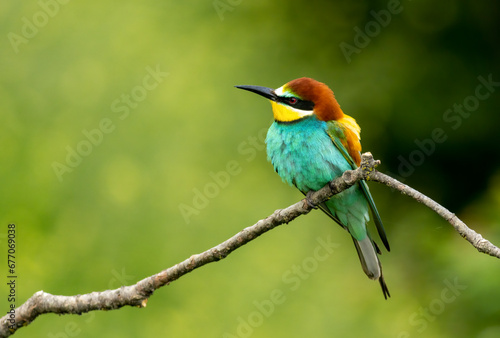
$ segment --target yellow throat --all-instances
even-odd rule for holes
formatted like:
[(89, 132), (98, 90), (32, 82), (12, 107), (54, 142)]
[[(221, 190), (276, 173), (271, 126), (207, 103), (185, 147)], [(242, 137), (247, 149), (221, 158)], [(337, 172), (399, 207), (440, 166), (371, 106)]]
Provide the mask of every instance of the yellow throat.
[(291, 122), (313, 114), (313, 112), (304, 110), (296, 109), (273, 101), (269, 101), (271, 102), (274, 118), (276, 121), (283, 122)]

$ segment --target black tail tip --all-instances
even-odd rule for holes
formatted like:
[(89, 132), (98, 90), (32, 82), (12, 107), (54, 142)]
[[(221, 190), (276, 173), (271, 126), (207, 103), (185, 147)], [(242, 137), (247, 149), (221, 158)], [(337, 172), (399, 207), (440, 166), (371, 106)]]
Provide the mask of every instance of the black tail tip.
[(391, 297), (387, 286), (383, 277), (382, 276), (379, 278), (379, 282), (381, 286), (384, 297), (386, 300)]

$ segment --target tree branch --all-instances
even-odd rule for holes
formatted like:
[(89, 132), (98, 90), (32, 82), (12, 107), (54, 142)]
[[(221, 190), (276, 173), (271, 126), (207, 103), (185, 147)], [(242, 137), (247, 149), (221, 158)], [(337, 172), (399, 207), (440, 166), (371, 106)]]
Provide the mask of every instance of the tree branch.
[(345, 171), (342, 176), (332, 181), (320, 190), (308, 196), (309, 202), (304, 199), (284, 209), (276, 210), (273, 214), (251, 226), (244, 229), (226, 241), (204, 252), (194, 255), (178, 264), (129, 286), (123, 286), (117, 289), (74, 296), (67, 296), (53, 295), (39, 290), (23, 304), (0, 319), (0, 337), (7, 337), (14, 333), (20, 328), (29, 324), (40, 315), (46, 313), (69, 314), (80, 314), (96, 310), (112, 310), (126, 306), (145, 307), (149, 298), (159, 288), (206, 264), (223, 259), (238, 248), (277, 226), (291, 221), (301, 215), (309, 213), (314, 206), (347, 189), (361, 180), (369, 180), (382, 183), (411, 197), (429, 207), (454, 226), (461, 236), (466, 239), (481, 252), (500, 258), (500, 249), (469, 228), (455, 215), (431, 199), (408, 186), (390, 177), (375, 170), (375, 168), (380, 162), (374, 160), (370, 153), (364, 153), (362, 157), (361, 166), (355, 170)]
[(500, 258), (500, 248), (494, 245), (480, 234), (471, 229), (453, 213), (422, 193), (398, 181), (393, 178), (375, 170), (367, 177), (367, 180), (379, 182), (397, 190), (404, 194), (413, 198), (417, 201), (425, 205), (434, 211), (453, 226), (458, 233), (469, 242), (480, 252), (485, 253), (494, 257)]

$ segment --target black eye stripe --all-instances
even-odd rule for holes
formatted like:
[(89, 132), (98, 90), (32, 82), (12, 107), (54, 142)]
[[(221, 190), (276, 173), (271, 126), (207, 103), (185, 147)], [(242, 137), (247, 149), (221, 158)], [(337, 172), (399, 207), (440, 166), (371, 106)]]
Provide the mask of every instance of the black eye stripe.
[(314, 106), (314, 104), (312, 101), (308, 101), (300, 100), (293, 106), (297, 108), (297, 109), (306, 110), (313, 110)]
[[(294, 97), (278, 97), (278, 102), (288, 105), (297, 109), (304, 110), (313, 110), (315, 104), (311, 101), (304, 100)], [(291, 99), (295, 99), (296, 101), (295, 103), (291, 103)]]

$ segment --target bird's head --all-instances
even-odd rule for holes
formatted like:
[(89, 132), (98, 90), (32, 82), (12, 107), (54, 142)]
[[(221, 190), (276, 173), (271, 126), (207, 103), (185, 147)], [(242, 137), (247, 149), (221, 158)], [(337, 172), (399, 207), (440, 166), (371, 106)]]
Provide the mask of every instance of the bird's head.
[(326, 85), (311, 78), (303, 77), (291, 81), (276, 89), (258, 86), (235, 86), (238, 88), (250, 91), (258, 94), (270, 100), (272, 105), (274, 119), (279, 122), (293, 122), (308, 116), (315, 114), (318, 119), (324, 121), (337, 120), (341, 119), (344, 115), (338, 103), (335, 98), (332, 90)]

